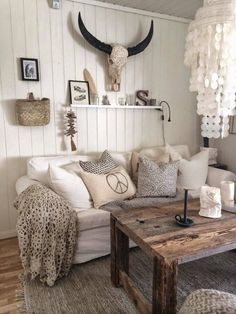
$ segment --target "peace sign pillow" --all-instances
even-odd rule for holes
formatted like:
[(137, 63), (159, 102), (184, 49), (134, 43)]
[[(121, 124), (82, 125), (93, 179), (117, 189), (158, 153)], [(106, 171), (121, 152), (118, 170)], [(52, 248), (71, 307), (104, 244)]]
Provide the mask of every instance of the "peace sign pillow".
[(99, 208), (104, 205), (112, 201), (119, 200), (123, 200), (131, 197), (135, 195), (136, 191), (135, 186), (130, 177), (123, 167), (120, 166), (107, 173), (103, 174), (96, 174), (87, 172), (81, 170), (80, 174), (84, 182), (92, 197), (94, 204), (94, 208)]

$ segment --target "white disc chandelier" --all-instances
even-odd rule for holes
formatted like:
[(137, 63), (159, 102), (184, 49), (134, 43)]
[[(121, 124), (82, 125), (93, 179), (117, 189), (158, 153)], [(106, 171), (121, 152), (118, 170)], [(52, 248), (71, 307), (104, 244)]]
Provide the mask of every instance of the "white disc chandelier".
[(191, 68), (190, 91), (197, 91), (197, 114), (203, 115), (201, 128), (203, 137), (213, 138), (226, 137), (229, 133), (229, 115), (235, 115), (236, 99), (235, 100), (236, 89), (236, 0), (204, 0), (204, 6), (197, 11), (195, 20), (190, 23), (189, 30), (186, 41), (185, 64)]

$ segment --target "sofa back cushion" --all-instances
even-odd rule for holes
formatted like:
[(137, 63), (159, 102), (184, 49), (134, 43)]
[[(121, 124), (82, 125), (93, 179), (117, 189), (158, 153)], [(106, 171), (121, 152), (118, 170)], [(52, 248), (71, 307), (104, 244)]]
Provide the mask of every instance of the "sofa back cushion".
[[(49, 165), (53, 165), (59, 167), (67, 165), (73, 162), (86, 161), (90, 161), (94, 160), (98, 158), (100, 154), (96, 153), (97, 154), (81, 155), (72, 155), (62, 156), (40, 157), (34, 157), (29, 159), (27, 163), (27, 176), (31, 179), (36, 180), (48, 186), (49, 186), (48, 177), (47, 173)], [(130, 174), (131, 168), (131, 152), (123, 153), (111, 152), (110, 154), (115, 161), (120, 165), (122, 165)]]
[(139, 152), (140, 154), (150, 158), (155, 158), (159, 156), (164, 153), (168, 153), (168, 149), (171, 147), (172, 148), (178, 153), (182, 156), (181, 157), (188, 160), (190, 158), (190, 154), (189, 149), (187, 145), (177, 145), (169, 146), (168, 144), (165, 146), (158, 146), (146, 148), (143, 149)]
[(48, 177), (48, 171), (49, 165), (57, 166), (58, 167), (62, 166), (81, 160), (88, 161), (86, 160), (91, 160), (95, 157), (93, 156), (73, 155), (70, 155), (66, 156), (62, 156), (40, 157), (34, 157), (28, 160), (27, 165), (27, 174), (30, 179), (36, 180), (48, 186), (49, 186)]

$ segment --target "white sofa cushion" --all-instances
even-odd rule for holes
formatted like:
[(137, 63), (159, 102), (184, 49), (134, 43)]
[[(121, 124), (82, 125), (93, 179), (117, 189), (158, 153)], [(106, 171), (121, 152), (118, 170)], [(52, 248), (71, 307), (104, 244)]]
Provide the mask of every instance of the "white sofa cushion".
[(98, 228), (111, 225), (110, 224), (110, 212), (99, 209), (92, 208), (88, 210), (83, 211), (79, 211), (78, 208), (73, 208), (77, 211), (78, 215), (77, 214), (79, 221), (79, 228), (80, 232), (91, 229)]
[(180, 173), (177, 180), (177, 185), (178, 189), (190, 189), (194, 190), (198, 189), (202, 186), (205, 185), (207, 177), (208, 169), (208, 151), (203, 151), (193, 156), (192, 156), (190, 160), (182, 159), (179, 162), (179, 171)]
[(112, 201), (119, 200), (123, 200), (131, 197), (135, 195), (136, 190), (135, 186), (127, 172), (121, 165), (106, 174), (95, 174), (87, 172), (81, 170), (80, 174), (88, 189), (92, 197), (94, 204), (94, 208), (99, 208), (104, 205)]
[(83, 181), (75, 172), (58, 167), (53, 165), (49, 165), (48, 174), (48, 179), (49, 185), (55, 192), (66, 200), (71, 207), (80, 208), (80, 210), (87, 209), (93, 207), (93, 204), (91, 196), (86, 187)]
[(132, 152), (109, 152), (109, 153), (114, 160), (121, 166), (130, 174), (131, 174), (131, 160)]
[[(207, 184), (210, 186), (219, 187), (220, 189), (221, 185), (221, 181), (232, 181), (236, 182), (236, 175), (233, 173), (232, 172), (216, 168), (210, 166), (208, 167)], [(236, 198), (236, 193), (235, 196)]]
[[(48, 177), (47, 173), (49, 164), (57, 166), (63, 166), (69, 164), (73, 162), (84, 161), (91, 161), (97, 159), (100, 154), (96, 153), (97, 154), (83, 155), (72, 155), (62, 156), (40, 157), (34, 157), (28, 160), (27, 165), (27, 175), (30, 179), (38, 181), (48, 186), (49, 186)], [(110, 154), (115, 161), (120, 165), (122, 165), (130, 174), (131, 168), (131, 152), (123, 153), (111, 152)]]
[(34, 184), (38, 184), (40, 182), (31, 179), (27, 176), (25, 176), (27, 175), (23, 176), (17, 179), (16, 184), (16, 190), (18, 196), (21, 193), (30, 186)]
[(44, 157), (34, 157), (28, 160), (27, 165), (27, 174), (30, 179), (36, 180), (48, 186), (49, 186), (48, 177), (47, 173), (49, 165), (59, 166), (58, 167), (66, 165), (76, 161), (82, 160), (85, 161), (92, 160), (94, 159), (94, 155), (84, 155), (86, 156), (80, 155), (70, 155), (66, 156), (62, 156)]
[(150, 158), (155, 158), (159, 156), (164, 153), (168, 153), (170, 152), (170, 148), (175, 150), (175, 151), (181, 155), (181, 157), (188, 160), (190, 158), (190, 154), (189, 149), (187, 145), (175, 145), (171, 146), (167, 145), (168, 146), (157, 146), (153, 147), (145, 148), (140, 151), (140, 154)]

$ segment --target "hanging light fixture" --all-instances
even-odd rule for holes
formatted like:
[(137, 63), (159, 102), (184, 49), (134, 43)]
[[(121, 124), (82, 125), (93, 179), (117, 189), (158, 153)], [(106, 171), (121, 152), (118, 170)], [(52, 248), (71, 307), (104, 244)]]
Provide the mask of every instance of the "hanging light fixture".
[(236, 87), (236, 0), (204, 0), (204, 5), (196, 12), (195, 20), (190, 23), (188, 34), (186, 40), (185, 64), (191, 68), (190, 91), (197, 91), (197, 113), (203, 116), (201, 128), (203, 137), (213, 138), (226, 137), (229, 133), (229, 115), (235, 115), (236, 99), (235, 101)]

